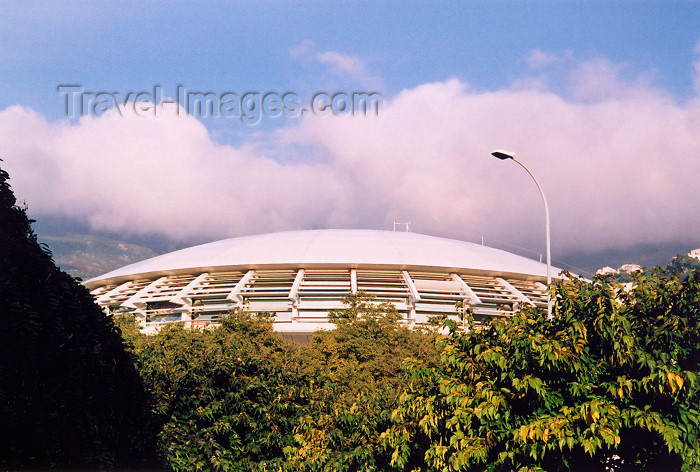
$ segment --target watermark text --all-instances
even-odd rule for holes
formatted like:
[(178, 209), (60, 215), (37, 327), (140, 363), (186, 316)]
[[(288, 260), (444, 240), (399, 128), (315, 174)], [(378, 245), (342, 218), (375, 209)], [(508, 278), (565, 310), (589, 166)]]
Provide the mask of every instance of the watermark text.
[(377, 92), (337, 92), (333, 93), (319, 92), (312, 95), (310, 99), (304, 100), (295, 92), (260, 92), (254, 91), (242, 93), (228, 92), (221, 93), (192, 91), (181, 85), (176, 88), (174, 98), (165, 95), (161, 86), (157, 85), (147, 91), (131, 92), (100, 91), (96, 92), (86, 90), (80, 85), (67, 84), (57, 86), (57, 91), (63, 97), (65, 115), (71, 118), (90, 115), (98, 117), (112, 109), (120, 116), (159, 116), (164, 113), (173, 113), (179, 116), (193, 116), (203, 118), (233, 118), (250, 125), (259, 123), (263, 117), (268, 118), (288, 117), (295, 118), (310, 114), (315, 116), (340, 115), (365, 116), (378, 116), (384, 98)]

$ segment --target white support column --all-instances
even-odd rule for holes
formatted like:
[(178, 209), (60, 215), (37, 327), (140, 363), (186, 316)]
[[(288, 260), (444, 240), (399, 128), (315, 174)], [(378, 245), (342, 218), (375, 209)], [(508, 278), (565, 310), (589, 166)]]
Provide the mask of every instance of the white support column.
[(416, 302), (420, 300), (420, 295), (410, 275), (407, 271), (403, 270), (402, 275), (410, 293), (408, 301), (409, 307), (409, 318), (412, 325), (415, 321), (416, 315)]
[(512, 292), (517, 298), (523, 302), (528, 304), (533, 307), (536, 305), (532, 301), (508, 282), (500, 277), (496, 277), (496, 281), (502, 285)]
[(195, 278), (168, 300), (171, 303), (179, 304), (182, 306), (181, 311), (181, 319), (186, 326), (192, 326), (192, 300), (189, 294), (205, 280), (209, 273), (205, 272)]
[(168, 278), (166, 276), (162, 276), (144, 287), (138, 291), (123, 303), (122, 302), (122, 306), (136, 309), (140, 309), (145, 306), (145, 302), (139, 301), (142, 297), (161, 283)]
[(230, 293), (228, 294), (226, 298), (240, 304), (243, 302), (242, 295), (241, 297), (240, 293), (254, 276), (255, 272), (254, 270), (249, 270), (234, 287)]
[(406, 283), (411, 295), (411, 298), (415, 301), (416, 301), (420, 300), (420, 296), (419, 292), (416, 287), (408, 272), (404, 270), (403, 269), (402, 274), (403, 278)]
[(188, 296), (189, 293), (203, 282), (209, 274), (206, 271), (195, 278), (172, 297), (169, 302), (178, 304), (187, 305), (191, 305), (191, 301)]
[(188, 323), (192, 321), (191, 312), (191, 306), (187, 305), (183, 305), (182, 311), (180, 312), (181, 316), (181, 319), (185, 324), (186, 327)]
[(120, 292), (125, 290), (132, 285), (133, 285), (134, 281), (127, 281), (115, 287), (99, 297), (97, 300), (97, 303), (100, 304), (108, 302), (111, 298), (113, 296)]
[(356, 269), (351, 269), (350, 272), (350, 277), (351, 291), (354, 295), (358, 291), (357, 284), (357, 273)]
[(463, 291), (467, 294), (471, 301), (471, 305), (481, 304), (482, 302), (480, 298), (476, 294), (468, 285), (464, 280), (455, 273), (452, 273), (451, 276), (453, 280), (459, 284)]
[(100, 286), (90, 291), (90, 293), (93, 297), (97, 297), (100, 292), (104, 290), (104, 286)]
[(297, 297), (297, 293), (300, 285), (303, 279), (305, 273), (304, 269), (299, 269), (296, 274), (295, 279), (288, 295), (288, 299), (295, 300)]
[(295, 279), (288, 295), (288, 297), (292, 302), (292, 322), (298, 321), (299, 314), (298, 309), (299, 300), (297, 294), (305, 273), (304, 269), (299, 269), (296, 274)]

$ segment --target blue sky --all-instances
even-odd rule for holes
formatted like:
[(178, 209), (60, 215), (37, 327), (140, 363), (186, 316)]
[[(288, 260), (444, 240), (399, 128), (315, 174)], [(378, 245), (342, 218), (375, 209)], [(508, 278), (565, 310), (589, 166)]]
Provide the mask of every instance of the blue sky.
[[(145, 1), (105, 5), (89, 2), (5, 2), (0, 20), (0, 123), (6, 128), (0, 146), (15, 189), (35, 214), (79, 220), (92, 229), (125, 235), (158, 234), (177, 240), (202, 240), (268, 231), (322, 227), (390, 228), (392, 219), (412, 220), (415, 231), (472, 240), (485, 236), (541, 250), (539, 195), (519, 169), (501, 167), (485, 158), (491, 148), (510, 147), (529, 164), (552, 195), (554, 248), (561, 253), (627, 247), (637, 244), (700, 244), (696, 189), (677, 196), (679, 185), (691, 187), (700, 179), (700, 104), (700, 2), (625, 1), (621, 2), (487, 1), (447, 2), (159, 2)], [(253, 126), (226, 118), (134, 120), (109, 116), (66, 119), (64, 98), (55, 89), (60, 84), (78, 84), (88, 91), (129, 92), (150, 91), (157, 83), (171, 97), (179, 83), (194, 91), (233, 92), (294, 92), (305, 100), (317, 92), (377, 91), (385, 98), (379, 118), (268, 118)], [(217, 187), (222, 175), (231, 177), (235, 185)]]
[(106, 5), (84, 2), (65, 2), (63, 8), (52, 2), (10, 3), (0, 22), (1, 84), (0, 106), (20, 104), (32, 107), (52, 118), (60, 118), (63, 109), (55, 87), (60, 83), (77, 83), (89, 90), (147, 90), (157, 83), (172, 91), (179, 83), (198, 90), (274, 91), (363, 85), (325, 76), (323, 70), (290, 57), (289, 51), (305, 41), (312, 41), (320, 51), (338, 51), (361, 58), (374, 75), (382, 78), (382, 92), (388, 95), (429, 82), (458, 78), (478, 88), (491, 90), (504, 87), (528, 71), (524, 60), (535, 48), (555, 55), (569, 51), (581, 58), (604, 57), (625, 67), (625, 74), (651, 74), (653, 81), (682, 100), (693, 94), (692, 67), (693, 49), (700, 36), (700, 2), (631, 1), (627, 2), (479, 1), (433, 3), (423, 2), (334, 2), (332, 6), (323, 2), (207, 2), (171, 7), (168, 3), (145, 1)]

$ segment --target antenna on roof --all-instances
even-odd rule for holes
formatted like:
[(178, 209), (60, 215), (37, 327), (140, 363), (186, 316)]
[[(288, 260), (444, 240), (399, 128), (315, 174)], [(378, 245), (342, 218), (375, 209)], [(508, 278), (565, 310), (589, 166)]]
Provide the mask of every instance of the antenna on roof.
[(404, 226), (405, 228), (405, 232), (410, 232), (410, 228), (411, 222), (398, 222), (395, 220), (393, 220), (393, 231), (395, 232), (398, 224), (399, 227)]

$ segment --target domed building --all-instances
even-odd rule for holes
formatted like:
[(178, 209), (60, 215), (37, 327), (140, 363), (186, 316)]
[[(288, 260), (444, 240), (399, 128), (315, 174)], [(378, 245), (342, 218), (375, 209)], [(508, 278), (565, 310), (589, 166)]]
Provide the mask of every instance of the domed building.
[(409, 325), (426, 323), (431, 316), (445, 315), (458, 320), (457, 301), (470, 306), (476, 319), (488, 315), (510, 315), (523, 303), (546, 310), (546, 264), (497, 249), (466, 242), (412, 233), (369, 230), (310, 230), (283, 232), (227, 239), (179, 250), (126, 266), (84, 282), (107, 313), (131, 312), (141, 321), (145, 332), (154, 332), (165, 323), (182, 323), (199, 327), (215, 322), (232, 309), (243, 308), (253, 312), (268, 312), (274, 315), (274, 329), (288, 336), (302, 339), (318, 329), (333, 329), (326, 316), (330, 310), (344, 308), (343, 299), (349, 292), (363, 291), (373, 296), (376, 301), (393, 303)]

